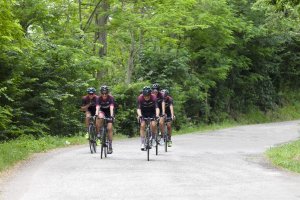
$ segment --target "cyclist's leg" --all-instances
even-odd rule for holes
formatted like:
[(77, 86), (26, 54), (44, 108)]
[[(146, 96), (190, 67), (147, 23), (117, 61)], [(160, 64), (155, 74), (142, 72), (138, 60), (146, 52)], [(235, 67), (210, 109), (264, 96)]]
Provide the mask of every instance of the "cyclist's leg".
[(141, 146), (141, 150), (145, 150), (145, 126), (146, 124), (144, 120), (142, 119), (141, 118), (140, 125), (140, 132)]
[(172, 122), (170, 121), (171, 122), (167, 122), (168, 136), (169, 140), (171, 140), (172, 132)]
[[(172, 138), (171, 140), (172, 134), (172, 120), (171, 120), (167, 122), (168, 137), (168, 146), (171, 147), (172, 145)], [(170, 119), (171, 117), (171, 112), (167, 112), (167, 118)]]
[[(155, 120), (151, 121), (151, 125), (152, 139), (152, 145), (155, 146), (156, 146), (156, 140), (155, 140), (157, 132), (157, 122), (158, 121)], [(155, 118), (156, 114), (155, 116), (155, 113), (152, 113), (150, 117), (153, 118)]]
[[(160, 133), (160, 138), (158, 140), (159, 144), (162, 145), (163, 145), (163, 139), (164, 135), (163, 137), (164, 133), (164, 122), (165, 120), (163, 115), (160, 115), (159, 125)], [(159, 137), (158, 135), (157, 137)]]
[(86, 129), (88, 130), (89, 123), (89, 119), (91, 116), (91, 112), (87, 110), (85, 113), (85, 117), (86, 115), (85, 120)]
[(88, 134), (89, 130), (88, 131), (89, 127), (89, 119), (91, 116), (91, 112), (87, 110), (85, 113), (85, 121), (86, 129), (85, 138), (88, 139), (89, 138)]
[(171, 127), (172, 122), (171, 121), (167, 123), (168, 135), (168, 147), (172, 147), (172, 138), (171, 140), (172, 132), (172, 125)]
[(99, 132), (97, 133), (100, 133), (102, 126), (103, 126), (105, 113), (103, 111), (99, 111), (98, 118), (98, 122)]
[(113, 151), (112, 144), (113, 134), (113, 130), (112, 126), (113, 128), (112, 124), (113, 124), (112, 122), (108, 122), (107, 124), (108, 136), (108, 154), (111, 154)]
[[(111, 154), (112, 152), (112, 148), (113, 132), (113, 122), (112, 120), (108, 120), (107, 122), (108, 138), (108, 148), (109, 146), (108, 153)], [(105, 116), (108, 118), (111, 117), (110, 114), (110, 112), (105, 112)]]
[(160, 115), (161, 116), (159, 122), (160, 132), (162, 136), (164, 132), (164, 116)]

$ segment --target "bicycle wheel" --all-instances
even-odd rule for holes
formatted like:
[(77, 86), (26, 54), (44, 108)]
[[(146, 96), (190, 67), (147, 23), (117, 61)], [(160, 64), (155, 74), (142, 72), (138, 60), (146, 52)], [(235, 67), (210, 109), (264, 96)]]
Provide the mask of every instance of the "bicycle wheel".
[(88, 129), (89, 137), (89, 145), (91, 154), (93, 154), (95, 152), (94, 143), (94, 137), (93, 137), (95, 134), (95, 128), (92, 124), (88, 126), (90, 127)]
[(105, 135), (104, 133), (105, 141), (104, 153), (105, 157), (107, 157), (108, 147), (108, 137), (107, 132), (108, 134), (107, 129), (105, 126), (104, 131)]
[(168, 132), (167, 127), (168, 126), (164, 125), (164, 138), (165, 152), (167, 152), (167, 150), (168, 144), (167, 146), (168, 138)]
[(157, 135), (156, 133), (154, 140), (155, 139), (156, 143), (156, 147), (155, 145), (156, 151), (156, 155), (158, 155), (158, 140)]
[(97, 151), (97, 149), (96, 138), (97, 140), (96, 136), (96, 132), (93, 133), (92, 145), (94, 153), (98, 152)]
[(104, 157), (107, 157), (108, 145), (107, 133), (107, 129), (103, 128), (102, 130), (102, 134), (100, 135), (102, 135), (101, 148), (101, 158), (102, 160), (104, 154)]
[(151, 146), (149, 145), (151, 145), (150, 141), (151, 139), (151, 135), (150, 128), (147, 128), (146, 136), (145, 140), (146, 138), (145, 145), (146, 143), (147, 155), (147, 159), (149, 162), (150, 158), (150, 150)]

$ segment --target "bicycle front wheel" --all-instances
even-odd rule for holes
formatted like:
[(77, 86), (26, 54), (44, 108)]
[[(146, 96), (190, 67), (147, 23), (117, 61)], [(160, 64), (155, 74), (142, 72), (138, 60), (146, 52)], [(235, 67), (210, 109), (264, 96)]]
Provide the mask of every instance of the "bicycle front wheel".
[(146, 133), (146, 139), (145, 137), (146, 141), (145, 141), (147, 152), (147, 159), (149, 162), (150, 158), (150, 155), (151, 141), (150, 142), (151, 138), (151, 135), (150, 128), (147, 128)]
[(164, 138), (165, 152), (167, 152), (168, 144), (167, 146), (168, 138), (168, 132), (167, 127), (165, 124), (164, 131)]
[(95, 127), (93, 125), (89, 125), (89, 130), (88, 128), (89, 136), (89, 145), (91, 154), (96, 153), (96, 144), (95, 135), (96, 135), (95, 131)]
[(104, 157), (107, 157), (107, 147), (108, 149), (107, 142), (107, 138), (106, 131), (107, 130), (103, 129), (102, 134), (101, 148), (101, 152), (100, 156), (101, 154), (101, 160), (103, 157), (104, 154)]

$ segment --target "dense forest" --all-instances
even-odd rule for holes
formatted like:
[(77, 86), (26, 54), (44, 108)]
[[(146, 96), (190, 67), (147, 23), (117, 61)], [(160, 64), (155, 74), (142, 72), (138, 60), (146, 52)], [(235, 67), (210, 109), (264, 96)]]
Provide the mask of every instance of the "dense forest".
[(76, 135), (83, 127), (83, 113), (79, 111), (81, 100), (88, 87), (98, 88), (104, 84), (108, 85), (118, 105), (116, 131), (129, 136), (135, 134), (136, 99), (142, 87), (156, 82), (168, 89), (175, 102), (176, 128), (178, 129), (187, 122), (198, 123), (216, 123), (228, 119), (237, 120), (239, 116), (254, 110), (265, 112), (284, 106), (288, 100), (284, 94), (297, 92), (300, 84), (300, 0), (295, 0), (0, 0), (0, 141), (13, 139), (25, 134), (40, 137), (44, 135)]

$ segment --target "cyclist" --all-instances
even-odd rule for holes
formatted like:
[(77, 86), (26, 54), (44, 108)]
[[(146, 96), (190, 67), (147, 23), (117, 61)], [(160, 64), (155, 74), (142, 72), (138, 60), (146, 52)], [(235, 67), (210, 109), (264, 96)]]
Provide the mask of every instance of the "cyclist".
[[(154, 94), (156, 96), (157, 100), (160, 113), (159, 116), (160, 116), (159, 125), (161, 133), (163, 133), (164, 122), (165, 110), (165, 103), (163, 95), (160, 90), (160, 85), (158, 83), (154, 83), (152, 86), (152, 94)], [(163, 140), (160, 140), (159, 144), (163, 145)]]
[(172, 125), (172, 119), (173, 121), (175, 119), (173, 103), (173, 98), (169, 95), (169, 91), (166, 89), (164, 89), (161, 91), (164, 97), (165, 102), (166, 116), (167, 118), (171, 118), (171, 121), (169, 121), (167, 122), (168, 138), (168, 142), (167, 140), (168, 147), (171, 147), (172, 145), (171, 134), (172, 136), (172, 128), (171, 123)]
[(111, 118), (111, 119), (107, 121), (108, 139), (109, 146), (108, 147), (108, 152), (106, 153), (111, 154), (113, 151), (112, 145), (113, 135), (113, 131), (114, 111), (114, 98), (113, 96), (109, 94), (109, 90), (108, 86), (104, 85), (103, 84), (100, 88), (100, 94), (97, 102), (96, 111), (96, 116), (98, 116), (97, 122), (98, 126), (99, 127), (97, 136), (100, 137), (100, 132), (101, 128), (103, 125), (104, 121), (104, 117)]
[[(142, 94), (139, 95), (137, 99), (137, 113), (140, 120), (140, 127), (141, 147), (141, 151), (146, 150), (145, 147), (145, 122), (142, 118), (149, 118), (147, 117), (159, 119), (159, 110), (157, 102), (155, 95), (151, 94), (151, 89), (148, 85), (143, 88)], [(152, 137), (153, 135), (155, 139), (156, 129), (156, 120), (153, 120), (151, 123)], [(155, 140), (154, 138), (152, 141), (152, 145), (156, 145)]]
[(81, 111), (85, 112), (85, 116), (86, 116), (85, 120), (85, 124), (87, 129), (87, 132), (85, 136), (88, 140), (88, 133), (89, 119), (90, 117), (95, 115), (96, 111), (96, 103), (98, 98), (99, 97), (95, 94), (96, 90), (94, 87), (89, 87), (86, 91), (87, 93), (88, 94), (82, 97)]

